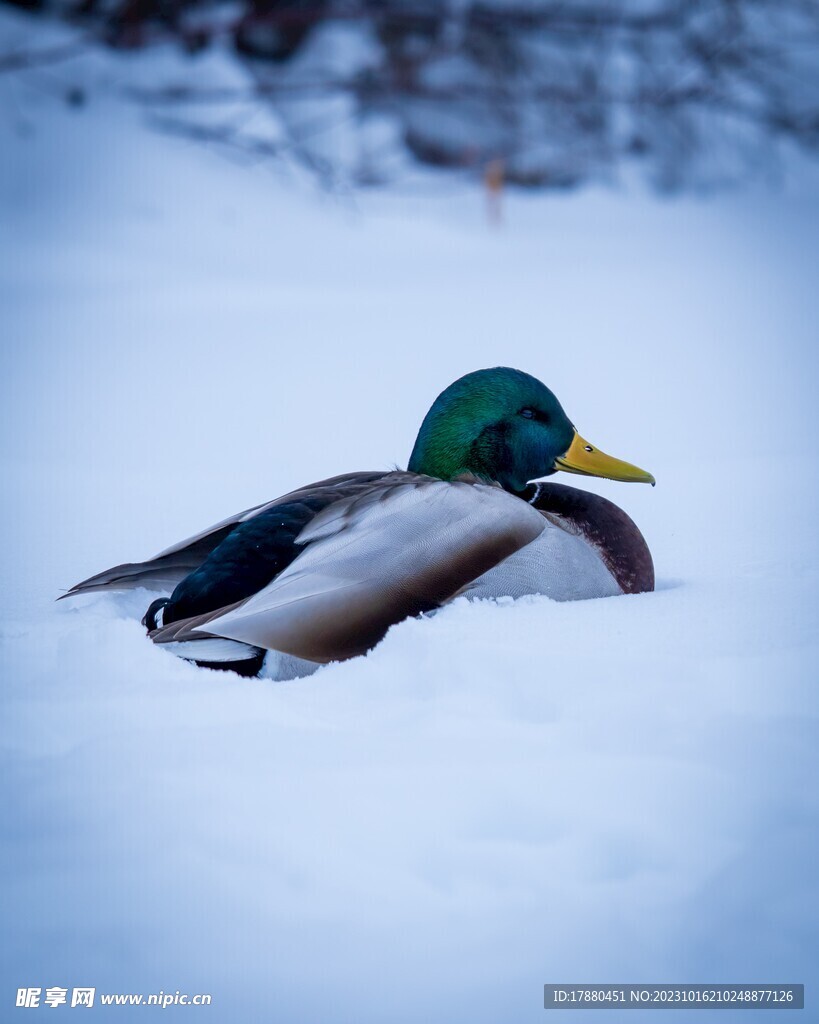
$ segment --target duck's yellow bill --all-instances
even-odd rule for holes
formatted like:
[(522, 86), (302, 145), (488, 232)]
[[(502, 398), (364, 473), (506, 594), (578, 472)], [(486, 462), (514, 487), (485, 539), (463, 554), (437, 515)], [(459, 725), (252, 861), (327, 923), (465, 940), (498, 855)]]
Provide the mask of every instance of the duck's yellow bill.
[(555, 460), (554, 469), (579, 474), (606, 478), (617, 481), (650, 483), (653, 487), (655, 481), (653, 475), (633, 465), (610, 456), (595, 448), (576, 432), (571, 445), (565, 454)]

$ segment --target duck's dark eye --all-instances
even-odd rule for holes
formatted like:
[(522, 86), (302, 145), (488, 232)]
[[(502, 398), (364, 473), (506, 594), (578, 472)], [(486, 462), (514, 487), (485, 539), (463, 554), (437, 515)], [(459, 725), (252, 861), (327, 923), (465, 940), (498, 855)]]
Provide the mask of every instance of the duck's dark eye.
[(526, 407), (520, 410), (519, 415), (528, 419), (534, 419), (540, 422), (547, 423), (549, 418), (547, 414), (530, 407)]

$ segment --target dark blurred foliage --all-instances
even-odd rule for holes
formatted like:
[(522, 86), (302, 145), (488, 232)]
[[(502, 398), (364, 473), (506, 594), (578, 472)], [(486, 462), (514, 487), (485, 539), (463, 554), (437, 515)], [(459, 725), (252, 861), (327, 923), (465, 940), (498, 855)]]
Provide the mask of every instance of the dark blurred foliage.
[[(781, 142), (819, 150), (819, 2), (812, 0), (484, 0), (454, 2), (377, 0), (246, 0), (223, 4), (193, 0), (12, 0), (28, 9), (38, 7), (88, 26), (96, 38), (113, 48), (140, 49), (170, 38), (191, 55), (225, 40), (249, 71), (246, 94), (170, 84), (142, 94), (142, 101), (175, 113), (163, 123), (208, 139), (215, 130), (179, 114), (186, 106), (249, 101), (270, 106), (291, 134), (288, 144), (329, 181), (340, 172), (331, 146), (321, 144), (321, 130), (300, 134), (297, 111), (315, 113), (323, 99), (344, 97), (345, 114), (365, 136), (372, 123), (391, 123), (395, 129), (390, 146), (363, 144), (352, 163), (347, 157), (342, 175), (360, 184), (388, 180), (396, 144), (422, 164), (492, 174), (519, 185), (561, 187), (608, 176), (626, 161), (639, 163), (657, 188), (670, 189), (732, 181), (769, 163)], [(327, 33), (341, 30), (335, 45), (343, 49), (357, 31), (363, 43), (355, 60), (327, 61)], [(274, 154), (282, 143), (235, 135), (232, 141)], [(326, 45), (316, 49), (322, 31)]]

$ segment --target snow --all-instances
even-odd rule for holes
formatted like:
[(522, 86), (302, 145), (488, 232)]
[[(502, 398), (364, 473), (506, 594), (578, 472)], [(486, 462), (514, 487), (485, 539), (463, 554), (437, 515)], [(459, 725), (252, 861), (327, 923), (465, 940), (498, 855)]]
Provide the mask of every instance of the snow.
[[(117, 94), (122, 61), (100, 56), (0, 80), (0, 176), (2, 251), (3, 692), (5, 1001), (18, 986), (95, 985), (100, 992), (212, 992), (212, 1021), (540, 1021), (543, 982), (817, 982), (817, 628), (815, 264), (819, 201), (814, 172), (801, 168), (786, 191), (660, 203), (637, 193), (591, 191), (575, 197), (508, 196), (501, 229), (489, 227), (479, 194), (431, 174), (413, 195), (323, 197), (264, 163), (232, 162), (212, 150), (151, 132)], [(455, 604), (434, 617), (399, 624), (370, 655), (285, 683), (198, 670), (149, 645), (139, 624), (147, 593), (52, 603), (63, 588), (118, 561), (145, 557), (236, 510), (337, 472), (405, 464), (420, 420), (437, 392), (465, 371), (502, 362), (543, 378), (588, 440), (655, 473), (657, 488), (588, 482), (634, 516), (654, 552), (657, 593), (560, 605), (543, 599)], [(76, 110), (60, 102), (64, 87), (93, 75), (112, 84)], [(2, 39), (21, 39), (36, 23), (3, 12)], [(136, 56), (127, 74), (148, 76)]]

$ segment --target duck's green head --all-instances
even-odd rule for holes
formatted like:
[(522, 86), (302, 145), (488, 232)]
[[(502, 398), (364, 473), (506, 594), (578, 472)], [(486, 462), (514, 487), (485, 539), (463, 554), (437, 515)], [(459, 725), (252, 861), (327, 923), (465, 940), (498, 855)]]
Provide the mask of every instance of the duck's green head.
[(498, 483), (507, 490), (521, 493), (530, 481), (549, 475), (559, 469), (617, 480), (654, 483), (654, 478), (643, 470), (604, 454), (580, 437), (552, 392), (537, 379), (521, 371), (505, 367), (497, 367), (473, 372), (461, 377), (439, 395), (423, 421), (408, 466), (410, 471), (450, 480), (462, 475), (471, 475)]

